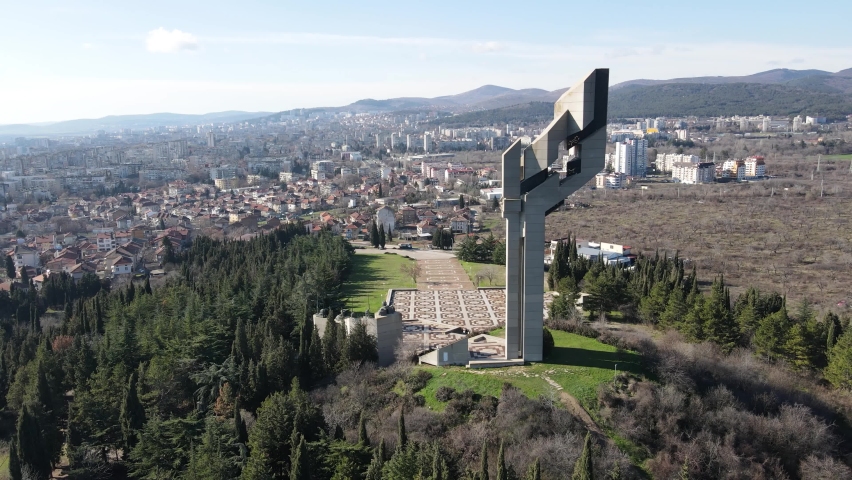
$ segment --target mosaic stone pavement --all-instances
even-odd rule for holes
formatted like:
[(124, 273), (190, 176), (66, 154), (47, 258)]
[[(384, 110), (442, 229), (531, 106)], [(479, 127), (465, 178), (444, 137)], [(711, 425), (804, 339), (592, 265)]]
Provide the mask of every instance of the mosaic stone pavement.
[(417, 280), (417, 287), (421, 290), (476, 290), (464, 269), (456, 258), (443, 259), (417, 260), (422, 272)]
[(402, 313), (404, 322), (416, 320), (437, 322), (452, 327), (460, 327), (473, 332), (490, 330), (497, 327), (505, 317), (505, 291), (501, 289), (469, 290), (422, 290), (394, 291), (392, 299), (393, 304), (397, 311)]
[(483, 334), (469, 339), (468, 344), (468, 349), (470, 354), (470, 358), (474, 360), (493, 359), (505, 359), (505, 340), (501, 338)]

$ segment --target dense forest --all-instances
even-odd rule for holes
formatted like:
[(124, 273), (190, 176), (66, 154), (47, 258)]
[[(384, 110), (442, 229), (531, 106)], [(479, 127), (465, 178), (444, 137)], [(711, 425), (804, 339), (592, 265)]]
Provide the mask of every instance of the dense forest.
[(700, 116), (766, 115), (785, 117), (816, 112), (833, 119), (842, 119), (852, 111), (852, 99), (849, 95), (804, 89), (787, 85), (734, 83), (730, 84), (668, 84), (649, 86), (631, 86), (615, 90), (610, 92), (608, 115), (612, 118), (655, 117), (660, 116), (678, 117), (695, 115)]
[[(675, 257), (640, 258), (633, 271), (579, 259), (573, 241), (559, 248), (548, 280), (561, 294), (553, 304), (549, 328), (569, 331), (640, 352), (651, 375), (647, 378), (623, 373), (599, 389), (597, 420), (608, 433), (595, 432), (551, 397), (529, 398), (507, 383), (498, 397), (443, 387), (433, 395), (447, 406), (443, 412), (428, 410), (422, 393), (432, 374), (403, 360), (388, 368), (376, 368), (376, 340), (363, 329), (328, 328), (321, 339), (310, 318), (316, 308), (343, 309), (339, 287), (349, 273), (353, 249), (345, 240), (326, 231), (312, 237), (296, 226), (245, 242), (196, 239), (189, 249), (174, 258), (174, 272), (166, 284), (153, 290), (147, 282), (110, 291), (93, 277), (76, 285), (66, 276), (57, 276), (37, 294), (33, 288), (0, 295), (0, 400), (3, 411), (0, 440), (8, 442), (9, 468), (12, 479), (45, 479), (62, 459), (68, 478), (305, 479), (497, 479), (768, 478), (841, 478), (850, 472), (844, 455), (850, 438), (848, 413), (816, 393), (840, 391), (806, 382), (807, 374), (820, 374), (840, 387), (849, 388), (852, 332), (847, 320), (828, 315), (817, 317), (805, 303), (789, 313), (782, 297), (751, 291), (732, 302), (720, 278), (704, 294), (694, 271), (686, 275), (683, 261)], [(663, 343), (600, 332), (565, 307), (582, 287), (593, 317), (618, 311), (624, 321), (640, 320), (671, 332)], [(498, 242), (488, 238), (475, 253), (485, 258)]]

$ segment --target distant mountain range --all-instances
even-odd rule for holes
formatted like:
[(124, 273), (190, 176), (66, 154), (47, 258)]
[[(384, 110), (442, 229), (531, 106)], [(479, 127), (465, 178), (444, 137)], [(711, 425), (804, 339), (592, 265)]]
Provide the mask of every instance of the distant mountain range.
[[(701, 116), (765, 114), (779, 116), (806, 114), (839, 118), (852, 113), (852, 68), (835, 73), (819, 70), (776, 69), (745, 76), (676, 78), (667, 80), (636, 79), (610, 86), (609, 117), (616, 118), (697, 115)], [(441, 120), (445, 124), (487, 125), (546, 119), (552, 104), (566, 89), (549, 91), (535, 88), (517, 90), (493, 85), (486, 85), (463, 93), (432, 98), (418, 97), (403, 97), (379, 100), (364, 99), (342, 107), (312, 108), (308, 111), (395, 112), (437, 110), (454, 113), (454, 117)], [(275, 118), (282, 113), (229, 111), (201, 115), (163, 114), (111, 116), (98, 119), (65, 121), (48, 124), (0, 126), (0, 136), (92, 133), (97, 130), (138, 129), (164, 125), (192, 125), (206, 123), (218, 123)]]
[[(613, 118), (698, 115), (703, 116), (728, 115), (758, 115), (763, 114), (781, 116), (800, 114), (821, 115), (836, 118), (852, 113), (852, 68), (835, 73), (819, 70), (776, 69), (745, 76), (680, 78), (665, 80), (637, 79), (610, 86), (609, 114)], [(322, 110), (364, 112), (399, 112), (433, 109), (451, 112), (456, 116), (441, 122), (446, 125), (467, 123), (473, 125), (520, 121), (539, 121), (545, 105), (553, 103), (566, 89), (550, 91), (535, 88), (518, 90), (492, 85), (487, 85), (461, 94), (431, 98), (406, 97), (381, 100), (364, 99), (342, 107), (318, 109)]]
[(227, 111), (195, 115), (189, 114), (161, 113), (150, 114), (109, 116), (97, 119), (82, 119), (48, 123), (0, 125), (0, 135), (13, 135), (34, 136), (52, 134), (90, 134), (99, 130), (114, 131), (118, 129), (141, 129), (167, 125), (194, 125), (208, 123), (224, 123), (235, 122), (257, 118), (262, 115), (267, 115), (271, 112), (258, 112)]

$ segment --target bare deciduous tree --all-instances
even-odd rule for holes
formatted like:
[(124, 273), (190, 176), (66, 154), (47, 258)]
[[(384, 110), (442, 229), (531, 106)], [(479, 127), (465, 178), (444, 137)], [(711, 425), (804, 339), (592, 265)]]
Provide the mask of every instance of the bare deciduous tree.
[(420, 276), (421, 272), (421, 268), (419, 264), (416, 260), (412, 260), (411, 262), (402, 266), (401, 270), (404, 275), (412, 279), (413, 283), (417, 284), (417, 280)]

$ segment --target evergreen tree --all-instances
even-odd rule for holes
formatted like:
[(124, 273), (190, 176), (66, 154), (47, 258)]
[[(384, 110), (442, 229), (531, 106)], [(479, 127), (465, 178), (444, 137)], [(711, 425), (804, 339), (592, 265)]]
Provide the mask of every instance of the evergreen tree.
[(20, 277), (20, 281), (22, 285), (27, 286), (29, 285), (29, 276), (28, 271), (26, 266), (21, 267)]
[(591, 434), (588, 432), (585, 438), (583, 450), (575, 465), (571, 480), (593, 480), (594, 478), (592, 458), (592, 445)]
[(174, 263), (175, 261), (175, 255), (173, 246), (171, 241), (168, 236), (164, 236), (162, 241), (163, 253), (163, 264)]
[(323, 349), (322, 349), (325, 368), (325, 372), (334, 374), (340, 362), (340, 351), (338, 347), (338, 329), (336, 321), (329, 317), (322, 339)]
[(370, 239), (371, 245), (375, 248), (379, 248), (379, 233), (378, 226), (374, 220), (371, 227)]
[(842, 328), (839, 317), (836, 314), (828, 313), (825, 318), (823, 323), (826, 325), (826, 352), (831, 352), (832, 349), (837, 339), (842, 333)]
[(824, 372), (825, 378), (836, 387), (848, 390), (852, 390), (852, 327), (840, 335), (833, 346), (829, 356), (829, 362)]
[(17, 438), (13, 437), (12, 441), (9, 446), (8, 472), (10, 480), (23, 480), (22, 477), (21, 465), (18, 454), (17, 443)]
[(488, 457), (487, 445), (487, 441), (483, 441), (480, 458), (480, 469), (479, 471), (478, 480), (489, 480)]
[(383, 198), (383, 192), (382, 185), (383, 184), (379, 183), (378, 188), (378, 198)]
[(539, 458), (536, 458), (535, 462), (529, 467), (524, 480), (541, 480), (541, 471), (540, 462)]
[(449, 471), (446, 461), (445, 461), (437, 443), (435, 443), (432, 462), (432, 475), (429, 480), (449, 480)]
[(290, 480), (310, 480), (311, 478), (310, 469), (308, 464), (307, 449), (304, 436), (300, 435), (298, 444), (294, 450), (291, 459)]
[(129, 377), (124, 397), (122, 401), (119, 419), (124, 447), (126, 455), (137, 444), (137, 433), (141, 430), (145, 423), (145, 410), (138, 397), (137, 382), (137, 373), (134, 371)]
[(690, 476), (689, 460), (688, 457), (684, 460), (684, 462), (680, 471), (678, 479), (681, 480), (689, 480)]
[(761, 320), (753, 338), (753, 342), (756, 348), (757, 353), (771, 359), (779, 359), (784, 356), (786, 339), (791, 327), (790, 321), (785, 308), (767, 316)]
[(234, 422), (235, 438), (237, 442), (243, 444), (247, 444), (248, 440), (247, 428), (240, 411), (239, 399), (238, 397), (234, 404)]
[(370, 441), (367, 433), (366, 426), (366, 421), (363, 409), (362, 409), (359, 419), (358, 434), (359, 444), (366, 447), (370, 447)]
[(382, 223), (379, 227), (379, 239), (378, 241), (380, 248), (384, 249), (386, 244), (386, 238), (384, 226)]
[(152, 289), (150, 283), (150, 277), (146, 277), (144, 288), (144, 290), (147, 295), (151, 295), (152, 293)]
[(459, 197), (459, 208), (461, 209), (465, 208), (465, 200), (463, 194), (460, 194)]
[(704, 332), (707, 339), (719, 345), (724, 352), (730, 352), (736, 345), (739, 338), (739, 327), (736, 322), (731, 311), (729, 303), (729, 295), (727, 290), (724, 286), (724, 281), (722, 277), (713, 283), (710, 296), (705, 303), (703, 316), (705, 320)]
[(5, 264), (7, 277), (13, 280), (16, 276), (16, 269), (11, 255), (6, 255), (6, 259)]
[(50, 475), (52, 470), (50, 456), (46, 454), (47, 446), (44, 440), (40, 423), (29, 405), (24, 405), (17, 422), (16, 451), (18, 463), (22, 472), (29, 468), (36, 475), (36, 479), (47, 479)]
[(497, 480), (508, 480), (508, 474), (505, 462), (504, 447), (503, 441), (501, 443), (498, 455), (497, 470)]
[(406, 432), (404, 416), (404, 412), (401, 407), (398, 422), (398, 440), (397, 451), (405, 447), (407, 443), (407, 436)]
[(382, 469), (382, 480), (409, 480), (414, 479), (418, 476), (419, 472), (418, 456), (415, 444), (410, 443), (404, 448), (398, 448), (390, 459), (384, 465)]
[(495, 197), (492, 201), (492, 205), (491, 206), (493, 211), (498, 211), (496, 210), (500, 209), (500, 204), (498, 198)]
[(385, 447), (384, 440), (381, 441), (378, 447), (375, 451), (365, 476), (365, 480), (382, 480), (382, 471), (384, 464)]
[(313, 381), (318, 381), (325, 377), (326, 372), (323, 345), (317, 326), (313, 326), (310, 341), (310, 345), (308, 350), (309, 364), (311, 371), (311, 376)]

